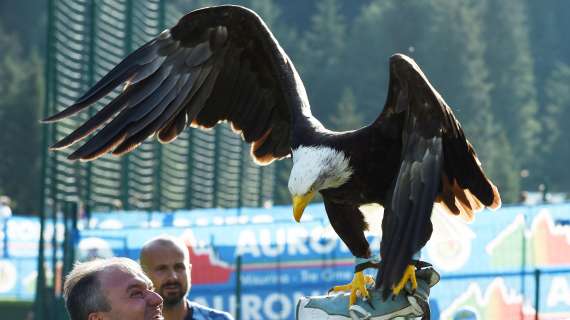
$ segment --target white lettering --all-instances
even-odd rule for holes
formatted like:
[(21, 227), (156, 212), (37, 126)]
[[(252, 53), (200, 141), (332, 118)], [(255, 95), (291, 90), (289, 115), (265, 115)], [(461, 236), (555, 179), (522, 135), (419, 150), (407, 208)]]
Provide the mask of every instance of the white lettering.
[(262, 302), (260, 297), (255, 295), (242, 295), (241, 299), (242, 311), (242, 319), (247, 320), (252, 319), (256, 320), (263, 319), (260, 314)]
[(267, 273), (259, 275), (255, 274), (245, 274), (241, 275), (241, 279), (242, 285), (249, 286), (253, 285), (256, 286), (267, 285), (286, 284), (290, 283), (290, 278), (288, 274)]
[(197, 303), (205, 306), (209, 306), (209, 305), (205, 297), (197, 297), (193, 299), (192, 300)]
[(263, 310), (265, 315), (270, 319), (284, 319), (288, 318), (290, 314), (292, 309), (292, 305), (288, 298), (284, 295), (275, 293), (267, 296), (267, 297), (263, 304)]
[(329, 253), (333, 251), (337, 245), (339, 241), (338, 237), (332, 228), (325, 228), (317, 227), (312, 230), (311, 235), (311, 239), (310, 243), (311, 247), (316, 253), (320, 254), (324, 254)]
[(354, 273), (350, 271), (336, 270), (330, 268), (326, 268), (322, 270), (321, 275), (321, 280), (327, 282), (348, 282), (352, 280), (354, 276)]
[[(266, 295), (244, 294), (241, 297), (241, 318), (245, 320), (272, 319), (286, 319), (292, 317), (298, 300), (303, 296), (312, 296), (323, 295), (325, 292), (313, 290), (310, 292), (295, 291), (290, 295), (275, 293)], [(228, 311), (235, 317), (237, 312), (236, 305), (236, 296), (233, 294), (222, 294), (209, 297), (208, 300), (203, 296), (190, 298), (196, 302), (206, 306), (211, 305), (215, 309)], [(208, 301), (212, 302), (210, 305)]]
[[(240, 232), (237, 240), (236, 255), (249, 255), (256, 258), (261, 256), (270, 257), (276, 257), (285, 253), (289, 255), (308, 255), (312, 253), (319, 254), (328, 254), (337, 250), (343, 253), (350, 252), (346, 245), (342, 242), (338, 236), (330, 226), (325, 227), (318, 227), (308, 230), (304, 228), (296, 227), (291, 228), (251, 230), (247, 229)], [(368, 236), (371, 249), (377, 250), (379, 246), (380, 241), (378, 237)]]
[(252, 255), (254, 257), (260, 257), (260, 252), (255, 234), (252, 230), (243, 230), (239, 235), (237, 242), (236, 256), (248, 254)]
[(212, 305), (213, 308), (216, 309), (220, 310), (224, 310), (224, 305), (223, 296), (214, 296), (212, 300), (213, 300)]
[(232, 294), (232, 295), (229, 296), (228, 309), (231, 314), (235, 317), (237, 314), (237, 307), (236, 296)]
[(302, 283), (311, 282), (315, 283), (319, 282), (319, 275), (315, 273), (308, 270), (301, 270), (300, 277), (301, 275), (301, 281)]
[(303, 255), (307, 255), (309, 252), (308, 248), (306, 244), (308, 239), (308, 233), (306, 229), (302, 228), (289, 228), (287, 237), (288, 249), (288, 255), (295, 255), (299, 254)]
[(553, 277), (547, 299), (547, 307), (554, 307), (561, 303), (570, 306), (570, 287), (568, 283), (568, 278), (561, 276), (556, 276), (558, 277)]
[(283, 253), (285, 249), (285, 245), (286, 241), (285, 232), (283, 229), (278, 229), (275, 233), (275, 245), (272, 249), (271, 243), (272, 244), (271, 234), (271, 230), (260, 230), (260, 239), (261, 249), (264, 254), (269, 257), (275, 257)]

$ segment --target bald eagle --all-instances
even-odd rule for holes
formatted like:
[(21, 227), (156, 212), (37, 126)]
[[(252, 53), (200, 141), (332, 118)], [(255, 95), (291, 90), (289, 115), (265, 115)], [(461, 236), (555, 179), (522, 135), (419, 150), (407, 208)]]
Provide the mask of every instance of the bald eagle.
[[(312, 114), (304, 86), (292, 62), (261, 18), (254, 11), (238, 6), (225, 5), (196, 10), (182, 17), (177, 24), (130, 54), (69, 107), (45, 120), (51, 122), (60, 120), (87, 108), (118, 86), (123, 85), (122, 92), (78, 128), (52, 146), (54, 150), (66, 148), (90, 135), (98, 128), (103, 127), (71, 154), (68, 159), (91, 160), (110, 152), (118, 156), (129, 152), (150, 136), (156, 135), (160, 142), (167, 143), (173, 140), (187, 127), (210, 128), (225, 120), (250, 145), (252, 158), (261, 165), (290, 156), (293, 163), (288, 186), (292, 196), (294, 219), (299, 222), (306, 206), (317, 192), (321, 193), (331, 225), (356, 258), (367, 260), (372, 255), (363, 231), (368, 227), (358, 206), (376, 202), (386, 208), (382, 222), (381, 267), (376, 279), (376, 287), (382, 288), (383, 296), (397, 295), (409, 280), (415, 286), (415, 254), (426, 244), (432, 232), (430, 217), (434, 203), (439, 203), (451, 214), (472, 218), (474, 212), (486, 207), (497, 208), (501, 202), (497, 189), (485, 175), (474, 151), (452, 111), (411, 58), (401, 54), (392, 55), (389, 60), (390, 74), (387, 98), (383, 111), (371, 124), (355, 131), (336, 132), (326, 129)], [(360, 269), (356, 269), (352, 284), (340, 287), (367, 296), (366, 284), (371, 280), (364, 277)]]

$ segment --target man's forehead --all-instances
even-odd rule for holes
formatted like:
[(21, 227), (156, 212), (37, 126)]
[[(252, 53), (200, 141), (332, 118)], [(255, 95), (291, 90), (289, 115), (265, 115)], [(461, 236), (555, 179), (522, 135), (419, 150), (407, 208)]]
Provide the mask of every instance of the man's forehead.
[(175, 245), (165, 244), (158, 244), (153, 244), (145, 249), (145, 254), (154, 265), (161, 262), (167, 262), (166, 259), (171, 260), (181, 260), (179, 261), (184, 262), (186, 255), (183, 249)]
[(108, 267), (101, 272), (99, 276), (100, 281), (103, 288), (108, 289), (127, 289), (130, 287), (134, 287), (138, 286), (148, 288), (149, 288), (153, 285), (145, 274), (141, 272), (136, 272), (124, 268), (114, 267)]

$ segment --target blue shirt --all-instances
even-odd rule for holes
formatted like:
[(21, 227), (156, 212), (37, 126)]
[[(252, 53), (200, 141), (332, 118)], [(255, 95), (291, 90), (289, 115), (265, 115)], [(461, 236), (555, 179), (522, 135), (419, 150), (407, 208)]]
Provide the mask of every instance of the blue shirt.
[(184, 319), (185, 320), (234, 320), (230, 314), (226, 312), (213, 309), (199, 304), (191, 301), (187, 300), (187, 303), (189, 307), (189, 311)]

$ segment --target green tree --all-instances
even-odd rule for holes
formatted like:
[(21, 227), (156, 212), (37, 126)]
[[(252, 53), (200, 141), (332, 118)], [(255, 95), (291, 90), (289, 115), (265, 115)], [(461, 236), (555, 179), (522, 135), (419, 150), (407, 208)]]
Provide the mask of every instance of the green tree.
[(544, 84), (550, 76), (553, 68), (560, 62), (570, 63), (570, 41), (568, 41), (567, 30), (570, 30), (570, 19), (568, 19), (568, 12), (570, 12), (570, 2), (565, 0), (546, 0), (540, 1), (528, 0), (526, 4), (528, 8), (528, 16), (530, 47), (532, 51), (536, 81), (540, 105), (545, 107), (545, 88)]
[(538, 181), (538, 183), (547, 183), (551, 190), (566, 191), (570, 190), (570, 173), (567, 167), (570, 159), (570, 133), (567, 129), (570, 118), (570, 93), (567, 86), (570, 82), (570, 65), (561, 63), (558, 63), (552, 71), (545, 84), (545, 98), (546, 102), (543, 120), (544, 132), (542, 142), (544, 153), (540, 155), (543, 160), (543, 170), (539, 172), (538, 176), (545, 181)]
[(345, 88), (343, 92), (339, 102), (335, 113), (331, 117), (330, 121), (331, 125), (331, 129), (340, 131), (353, 130), (360, 128), (364, 124), (364, 120), (361, 113), (358, 110), (356, 104), (356, 99), (351, 88)]
[(421, 40), (427, 35), (428, 16), (426, 12), (426, 2), (414, 1), (393, 1), (376, 0), (361, 8), (360, 13), (349, 28), (346, 49), (344, 53), (342, 72), (337, 75), (336, 81), (342, 81), (343, 87), (350, 86), (358, 100), (359, 110), (367, 121), (375, 119), (382, 110), (387, 92), (389, 72), (388, 60), (391, 55), (398, 52), (407, 54), (417, 59), (418, 54), (428, 49), (421, 46)]
[(346, 29), (345, 20), (340, 11), (340, 6), (338, 0), (324, 0), (316, 3), (316, 12), (311, 18), (311, 29), (301, 35), (299, 55), (295, 61), (308, 92), (313, 113), (320, 119), (326, 121), (331, 112), (332, 107), (336, 105), (341, 94), (342, 82), (338, 80), (342, 75), (342, 60), (346, 42)]
[(0, 21), (4, 30), (10, 30), (20, 41), (20, 46), (26, 51), (30, 51), (33, 49), (43, 51), (45, 47), (45, 42), (46, 36), (44, 31), (47, 24), (47, 11), (48, 1), (26, 0), (20, 0), (18, 1), (0, 1)]
[(36, 54), (25, 55), (18, 39), (14, 34), (8, 34), (0, 29), (0, 47), (6, 49), (0, 52), (0, 126), (2, 130), (0, 137), (0, 154), (3, 158), (0, 162), (0, 187), (13, 201), (14, 211), (21, 213), (37, 213), (39, 201), (40, 169), (41, 146), (40, 148), (39, 112), (42, 100), (42, 70), (40, 60)]
[(539, 145), (540, 123), (538, 117), (538, 108), (537, 95), (535, 87), (533, 58), (531, 53), (528, 32), (526, 6), (519, 1), (507, 0), (503, 1), (489, 1), (485, 3), (484, 35), (487, 45), (485, 56), (492, 85), (491, 94), (494, 115), (504, 129), (508, 140), (512, 147), (513, 153), (517, 155), (515, 159), (518, 166), (533, 170), (538, 166), (536, 161)]
[(537, 161), (539, 168), (531, 171), (529, 179), (532, 184), (529, 188), (535, 189), (538, 184), (547, 182), (551, 191), (568, 191), (569, 184), (564, 181), (566, 164), (570, 158), (565, 145), (559, 143), (565, 139), (560, 137), (564, 136), (566, 124), (569, 120), (568, 114), (564, 112), (564, 108), (568, 108), (568, 104), (564, 102), (567, 97), (565, 84), (569, 80), (564, 75), (570, 62), (570, 42), (566, 31), (570, 28), (570, 21), (567, 16), (570, 9), (570, 2), (563, 0), (547, 0), (543, 1), (527, 1), (529, 16), (530, 33), (529, 34), (533, 56), (536, 88), (540, 108), (539, 113), (542, 129)]
[(485, 63), (485, 50), (483, 33), (481, 27), (483, 8), (479, 1), (467, 1), (459, 2), (451, 0), (439, 0), (431, 2), (432, 18), (430, 32), (423, 45), (428, 49), (430, 59), (426, 58), (426, 67), (428, 76), (433, 75), (433, 83), (442, 94), (462, 123), (468, 139), (472, 142), (476, 150), (485, 170), (498, 186), (505, 202), (516, 201), (520, 186), (519, 170), (517, 166), (513, 166), (514, 156), (506, 141), (505, 133), (495, 119), (492, 110), (491, 86), (489, 84), (490, 73)]

